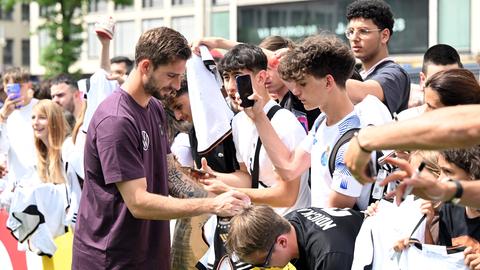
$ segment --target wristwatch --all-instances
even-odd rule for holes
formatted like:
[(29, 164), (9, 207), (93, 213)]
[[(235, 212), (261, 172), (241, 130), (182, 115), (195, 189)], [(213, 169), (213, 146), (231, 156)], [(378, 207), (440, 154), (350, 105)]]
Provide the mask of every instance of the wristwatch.
[(463, 188), (459, 180), (450, 179), (447, 181), (455, 183), (456, 188), (455, 193), (451, 199), (448, 201), (455, 205), (459, 203), (463, 194)]

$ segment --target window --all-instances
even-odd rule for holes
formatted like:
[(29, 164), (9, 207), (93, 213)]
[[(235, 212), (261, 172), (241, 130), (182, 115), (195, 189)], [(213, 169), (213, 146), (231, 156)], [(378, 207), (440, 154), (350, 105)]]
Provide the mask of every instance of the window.
[(193, 0), (172, 0), (172, 5), (182, 5), (193, 4)]
[(88, 12), (106, 12), (107, 10), (108, 5), (107, 0), (89, 0), (88, 8)]
[(21, 17), (22, 21), (29, 21), (30, 15), (30, 8), (29, 4), (22, 4), (21, 7)]
[(100, 43), (94, 30), (94, 23), (89, 23), (88, 25), (88, 29), (87, 34), (88, 32), (88, 36), (87, 38), (88, 46), (87, 50), (88, 58), (91, 58), (96, 59), (100, 57), (100, 52), (99, 54), (100, 48)]
[(54, 10), (54, 7), (50, 6), (39, 6), (39, 16), (43, 18), (45, 18), (51, 14)]
[[(340, 38), (347, 41), (344, 35), (347, 26), (346, 9), (351, 0), (324, 0), (320, 1), (303, 1), (292, 3), (282, 3), (259, 6), (239, 6), (237, 20), (237, 40), (244, 42), (256, 44), (268, 36), (277, 35), (295, 40), (301, 40), (308, 36), (321, 33), (325, 30), (336, 34)], [(428, 16), (429, 12), (428, 1), (404, 0), (386, 0), (395, 14), (394, 32), (388, 45), (390, 54), (409, 53), (424, 53), (428, 47)], [(463, 31), (457, 31), (453, 34), (465, 34), (464, 28), (457, 28)], [(456, 6), (456, 1), (441, 0), (452, 4)], [(450, 20), (452, 25), (458, 26), (454, 18)], [(455, 16), (445, 14), (444, 16), (439, 15), (439, 18)]]
[(192, 41), (197, 37), (195, 36), (194, 17), (192, 16), (186, 16), (184, 17), (173, 17), (171, 22), (172, 24), (172, 28), (176, 30), (182, 34), (188, 41)]
[(163, 0), (142, 0), (142, 7), (145, 8), (149, 7), (162, 8), (163, 6)]
[(212, 0), (212, 4), (215, 5), (228, 5), (230, 2), (230, 0)]
[(217, 13), (212, 13), (211, 20), (211, 34), (212, 36), (221, 37), (229, 39), (229, 12), (215, 12)]
[(161, 18), (156, 18), (154, 19), (148, 19), (142, 20), (142, 32), (144, 32), (152, 28), (163, 26), (163, 19)]
[(29, 66), (30, 64), (30, 40), (28, 39), (22, 39), (21, 43), (22, 57), (22, 65), (25, 66)]
[(14, 40), (12, 39), (6, 39), (5, 46), (3, 49), (3, 61), (4, 65), (13, 65), (13, 50)]
[(132, 0), (132, 4), (117, 4), (115, 3), (114, 9), (117, 10), (133, 10), (133, 2)]
[(470, 16), (471, 12), (470, 7), (470, 0), (447, 1), (443, 0), (438, 0), (438, 43), (448, 44), (460, 51), (470, 51)]
[(40, 29), (38, 33), (39, 41), (39, 54), (42, 55), (42, 48), (43, 48), (47, 47), (50, 42), (51, 38), (50, 38), (46, 29)]
[(7, 11), (2, 7), (0, 5), (0, 20), (13, 20), (13, 16), (14, 8), (13, 6), (12, 9), (9, 11)]
[(114, 40), (115, 56), (134, 56), (136, 42), (139, 36), (135, 33), (134, 21), (120, 21), (116, 23), (115, 35)]

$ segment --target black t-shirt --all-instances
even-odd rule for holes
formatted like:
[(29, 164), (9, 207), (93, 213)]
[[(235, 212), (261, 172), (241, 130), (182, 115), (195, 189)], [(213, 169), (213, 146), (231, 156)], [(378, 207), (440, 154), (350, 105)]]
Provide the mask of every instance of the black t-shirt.
[(218, 172), (224, 173), (228, 173), (235, 172), (235, 170), (239, 169), (239, 165), (236, 158), (236, 152), (232, 134), (230, 134), (226, 137), (217, 145), (211, 150), (205, 154), (200, 155), (197, 151), (198, 143), (196, 137), (195, 130), (196, 129), (192, 128), (189, 133), (189, 138), (193, 160), (198, 168), (201, 168), (201, 158), (205, 157), (207, 161), (209, 166), (214, 170)]
[(350, 270), (352, 265), (354, 250), (355, 240), (365, 216), (360, 212), (349, 209), (323, 208), (306, 208), (294, 211), (285, 216), (288, 221), (292, 224), (296, 231), (299, 252), (299, 256), (298, 260), (291, 260), (296, 269), (309, 270), (321, 270), (325, 269), (346, 270)]
[(310, 111), (306, 110), (303, 104), (294, 94), (289, 91), (288, 91), (286, 95), (285, 95), (279, 105), (284, 108), (294, 113), (297, 118), (299, 117), (298, 113), (302, 113), (307, 116), (306, 117), (308, 122), (308, 128), (307, 133), (312, 127), (314, 122), (320, 114), (320, 110), (318, 108)]
[(467, 217), (465, 207), (456, 205), (449, 203), (445, 203), (442, 207), (440, 211), (439, 232), (439, 245), (452, 246), (452, 239), (468, 236), (476, 240), (476, 241), (480, 241), (480, 217), (475, 218), (471, 219)]
[(410, 79), (408, 74), (401, 66), (394, 62), (387, 60), (376, 67), (374, 71), (369, 74), (365, 79), (365, 81), (370, 80), (375, 80), (381, 85), (384, 95), (384, 102), (392, 114), (395, 112), (398, 113), (408, 108), (408, 104), (410, 93)]

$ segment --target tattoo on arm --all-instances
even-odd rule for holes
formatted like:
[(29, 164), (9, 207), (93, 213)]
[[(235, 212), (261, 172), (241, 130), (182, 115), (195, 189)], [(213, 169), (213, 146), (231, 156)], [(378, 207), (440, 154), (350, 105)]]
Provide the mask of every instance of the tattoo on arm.
[(203, 198), (208, 196), (208, 192), (202, 188), (186, 175), (179, 170), (179, 165), (171, 153), (167, 156), (168, 176), (168, 180), (169, 194), (174, 197), (181, 198)]

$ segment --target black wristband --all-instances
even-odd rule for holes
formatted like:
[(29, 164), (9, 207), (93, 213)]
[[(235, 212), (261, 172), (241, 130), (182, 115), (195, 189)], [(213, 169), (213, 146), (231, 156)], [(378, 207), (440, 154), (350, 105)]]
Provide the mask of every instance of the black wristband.
[(455, 193), (451, 199), (448, 201), (454, 204), (458, 204), (460, 201), (463, 194), (463, 187), (460, 182), (460, 181), (452, 179), (450, 179), (447, 181), (455, 183), (456, 189)]
[(361, 150), (362, 151), (366, 153), (370, 153), (373, 151), (370, 151), (363, 147), (360, 142), (358, 136), (359, 136), (359, 132), (360, 131), (356, 132), (355, 131), (354, 136), (356, 139), (357, 144)]

